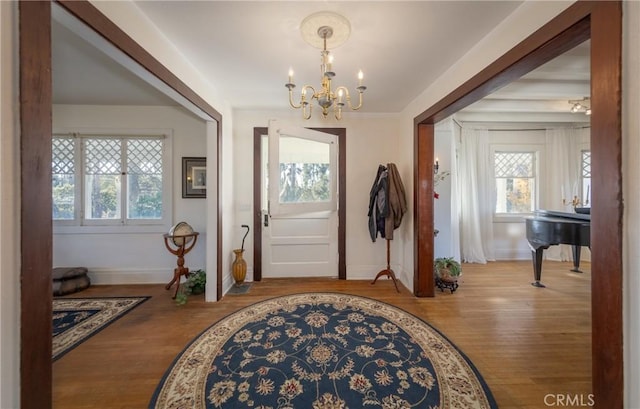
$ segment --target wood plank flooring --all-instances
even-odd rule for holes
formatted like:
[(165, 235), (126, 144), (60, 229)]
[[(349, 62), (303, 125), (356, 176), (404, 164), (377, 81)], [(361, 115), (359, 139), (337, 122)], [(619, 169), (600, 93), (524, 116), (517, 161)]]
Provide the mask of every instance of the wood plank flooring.
[(145, 408), (165, 371), (174, 359), (193, 338), (221, 318), (247, 305), (275, 296), (303, 292), (342, 292), (374, 298), (399, 307), (420, 317), (439, 330), (469, 357), (487, 382), (500, 408), (543, 408), (560, 399), (581, 399), (586, 403), (591, 390), (591, 318), (590, 307), (591, 279), (589, 262), (582, 265), (584, 274), (570, 273), (571, 263), (544, 261), (542, 281), (548, 287), (543, 289), (531, 287), (532, 271), (531, 262), (495, 262), (484, 265), (464, 264), (460, 289), (452, 294), (438, 290), (434, 298), (416, 298), (403, 286), (398, 294), (391, 280), (382, 279), (372, 286), (369, 281), (343, 281), (335, 279), (271, 279), (254, 283), (248, 294), (226, 296), (219, 303), (205, 303), (202, 296), (191, 297), (186, 305), (177, 307), (162, 285), (94, 286), (71, 297), (90, 297), (147, 295), (153, 297), (52, 364), (54, 408)]

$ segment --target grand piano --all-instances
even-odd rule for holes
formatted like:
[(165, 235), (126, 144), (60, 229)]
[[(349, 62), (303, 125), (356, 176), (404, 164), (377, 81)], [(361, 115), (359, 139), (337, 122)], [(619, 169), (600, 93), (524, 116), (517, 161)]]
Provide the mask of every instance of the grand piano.
[(574, 267), (571, 271), (582, 273), (579, 269), (581, 246), (586, 246), (590, 247), (590, 214), (572, 213), (542, 210), (538, 210), (531, 216), (525, 218), (526, 224), (526, 237), (532, 252), (534, 275), (535, 280), (532, 285), (538, 287), (546, 287), (540, 282), (541, 278), (543, 251), (553, 245), (564, 244), (568, 244), (572, 245), (573, 253), (573, 261)]

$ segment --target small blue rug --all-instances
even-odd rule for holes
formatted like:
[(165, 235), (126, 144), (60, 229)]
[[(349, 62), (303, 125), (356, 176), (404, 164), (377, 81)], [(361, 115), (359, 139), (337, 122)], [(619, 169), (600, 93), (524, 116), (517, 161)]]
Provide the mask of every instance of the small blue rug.
[(251, 408), (255, 409), (390, 408), (497, 408), (495, 402), (487, 386), (471, 362), (439, 332), (417, 317), (390, 305), (371, 299), (346, 294), (326, 293), (307, 293), (275, 298), (245, 308), (223, 319), (203, 332), (178, 356), (159, 384), (150, 402), (149, 408)]
[(55, 361), (87, 339), (95, 334), (151, 297), (111, 297), (109, 298), (57, 298), (53, 300), (53, 350), (52, 359)]

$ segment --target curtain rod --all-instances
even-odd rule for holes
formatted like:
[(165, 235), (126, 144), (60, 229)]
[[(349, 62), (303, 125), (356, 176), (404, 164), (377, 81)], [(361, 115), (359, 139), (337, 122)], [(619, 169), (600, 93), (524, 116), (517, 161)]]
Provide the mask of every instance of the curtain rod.
[(168, 136), (164, 134), (152, 134), (118, 133), (96, 133), (74, 132), (55, 132), (51, 134), (54, 137), (83, 138), (110, 139), (133, 138), (143, 139), (146, 138), (163, 139)]
[[(551, 129), (561, 129), (559, 128), (552, 127), (549, 127), (545, 128), (519, 128), (509, 129), (505, 128), (499, 129), (492, 129), (490, 128), (486, 130), (490, 131), (545, 131)], [(589, 126), (584, 126), (580, 127), (562, 127), (562, 129), (588, 129), (591, 127)], [(478, 128), (481, 129), (485, 129), (483, 128)], [(475, 129), (477, 128), (473, 128), (471, 129)]]
[[(555, 129), (552, 127), (548, 127), (546, 128), (528, 128), (506, 129), (508, 128), (500, 129), (492, 129), (490, 128), (486, 130), (490, 131), (545, 131), (548, 129)], [(452, 118), (453, 122), (455, 122), (460, 128), (464, 128), (464, 125), (457, 120), (456, 118)], [(588, 126), (574, 127), (570, 127), (568, 128), (575, 129), (587, 129), (591, 127), (589, 124)], [(473, 129), (485, 129), (483, 128), (470, 128)]]

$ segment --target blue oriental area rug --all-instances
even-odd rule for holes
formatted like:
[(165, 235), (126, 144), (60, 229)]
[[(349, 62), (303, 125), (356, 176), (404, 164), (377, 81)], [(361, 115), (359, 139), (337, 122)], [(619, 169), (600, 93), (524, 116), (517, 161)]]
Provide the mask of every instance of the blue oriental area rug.
[(145, 297), (120, 297), (98, 298), (57, 298), (53, 300), (53, 325), (52, 358), (55, 361), (87, 339), (95, 334), (149, 298)]
[(252, 408), (256, 409), (423, 408), (495, 408), (496, 404), (486, 384), (469, 360), (440, 333), (420, 319), (393, 306), (371, 299), (346, 294), (326, 293), (305, 293), (271, 299), (248, 307), (223, 319), (203, 332), (178, 356), (159, 384), (151, 400), (149, 408)]

